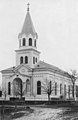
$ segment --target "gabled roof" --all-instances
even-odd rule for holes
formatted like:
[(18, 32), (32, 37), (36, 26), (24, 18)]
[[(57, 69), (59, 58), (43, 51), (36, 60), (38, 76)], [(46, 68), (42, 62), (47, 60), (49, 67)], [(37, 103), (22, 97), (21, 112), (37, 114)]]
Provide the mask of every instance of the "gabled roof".
[(40, 68), (50, 68), (54, 70), (63, 71), (57, 67), (54, 66), (47, 63), (43, 61), (42, 61), (38, 62), (38, 64), (34, 67), (37, 68), (39, 67)]
[(45, 69), (49, 70), (53, 71), (53, 72), (61, 74), (65, 76), (70, 77), (68, 73), (64, 71), (59, 68), (49, 64), (43, 61), (42, 61), (38, 62), (39, 63), (35, 66), (35, 70), (39, 69), (43, 69), (47, 70)]
[(28, 34), (30, 34), (34, 36), (35, 34), (36, 36), (36, 33), (33, 25), (29, 11), (27, 11), (27, 13), (23, 26), (21, 33), (22, 34), (30, 35)]
[(44, 70), (55, 72), (53, 73), (57, 73), (70, 78), (70, 75), (66, 72), (57, 67), (54, 66), (49, 64), (42, 61), (40, 61), (35, 65), (35, 69), (34, 67), (33, 69), (26, 65), (27, 64), (22, 64), (15, 67), (13, 65), (13, 67), (0, 71), (3, 73), (12, 72), (16, 71), (22, 67), (22, 66), (26, 67), (29, 71), (29, 72), (33, 70), (35, 71), (33, 72), (38, 71), (46, 71)]
[(0, 72), (4, 72), (8, 71), (12, 72), (15, 68), (15, 66), (8, 68), (0, 71)]
[(26, 67), (30, 72), (31, 68), (25, 64), (19, 64), (21, 65), (11, 67), (1, 71), (2, 72), (12, 72), (16, 71), (22, 67), (22, 66)]

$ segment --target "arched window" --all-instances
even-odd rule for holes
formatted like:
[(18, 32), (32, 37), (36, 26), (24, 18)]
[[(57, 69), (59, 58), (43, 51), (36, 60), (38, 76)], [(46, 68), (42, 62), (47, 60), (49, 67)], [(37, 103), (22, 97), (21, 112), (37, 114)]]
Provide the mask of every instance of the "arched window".
[(55, 83), (55, 95), (57, 95), (57, 83)]
[(37, 94), (40, 95), (41, 95), (41, 82), (39, 81), (37, 81)]
[(34, 42), (34, 46), (36, 47), (36, 39)]
[(12, 94), (11, 93), (11, 84), (12, 83), (8, 82), (8, 95)]
[(27, 93), (30, 92), (30, 82), (28, 78), (26, 81), (26, 91)]
[(33, 57), (33, 64), (35, 64), (35, 57)]
[(25, 64), (29, 63), (28, 62), (28, 56), (25, 56)]
[[(70, 99), (70, 85), (68, 85), (68, 95)], [(77, 96), (76, 95), (76, 97), (77, 97)]]
[(36, 59), (36, 64), (37, 62), (37, 57)]
[(60, 84), (60, 96), (62, 93), (62, 84)]
[(24, 37), (23, 40), (23, 46), (25, 46), (25, 42), (26, 42)]
[(50, 80), (50, 94), (52, 90), (52, 85), (51, 87), (52, 84)]
[(29, 38), (29, 46), (32, 46), (32, 38)]
[(0, 97), (2, 97), (2, 91), (0, 89)]
[(23, 57), (21, 55), (20, 60), (20, 64), (24, 63), (23, 62)]
[(64, 95), (66, 98), (66, 83), (64, 86)]
[(76, 85), (76, 96), (78, 99), (78, 85)]

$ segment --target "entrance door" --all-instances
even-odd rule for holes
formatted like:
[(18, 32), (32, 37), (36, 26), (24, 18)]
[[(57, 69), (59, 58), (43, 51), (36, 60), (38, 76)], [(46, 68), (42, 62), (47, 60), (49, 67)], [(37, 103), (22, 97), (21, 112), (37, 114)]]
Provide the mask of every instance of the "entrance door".
[(18, 96), (22, 97), (22, 80), (19, 78), (15, 78), (13, 82), (13, 92), (14, 96), (18, 97), (16, 96)]

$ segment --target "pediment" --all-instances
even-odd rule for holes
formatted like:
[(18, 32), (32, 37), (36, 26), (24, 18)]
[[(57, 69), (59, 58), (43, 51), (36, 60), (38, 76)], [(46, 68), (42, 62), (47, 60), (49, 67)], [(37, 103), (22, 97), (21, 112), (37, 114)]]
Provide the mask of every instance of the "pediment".
[(22, 65), (23, 66), (18, 66), (16, 69), (16, 71), (19, 71), (17, 72), (24, 75), (28, 75), (29, 74), (29, 70), (31, 70), (28, 66)]
[(21, 67), (18, 71), (22, 74), (28, 75), (28, 69), (27, 68), (23, 66), (24, 67)]

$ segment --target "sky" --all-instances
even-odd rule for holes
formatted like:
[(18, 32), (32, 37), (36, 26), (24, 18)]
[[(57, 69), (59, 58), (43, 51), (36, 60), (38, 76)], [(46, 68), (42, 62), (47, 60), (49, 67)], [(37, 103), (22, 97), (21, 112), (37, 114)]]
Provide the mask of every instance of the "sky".
[[(30, 14), (36, 31), (38, 35), (37, 49), (41, 52), (40, 57), (41, 60), (58, 67), (63, 70), (67, 71), (68, 72), (72, 69), (76, 69), (78, 72), (78, 0), (0, 0), (0, 71), (7, 68), (14, 66), (15, 66), (16, 62), (16, 56), (15, 49), (16, 51), (19, 47), (18, 40), (18, 34), (21, 32), (22, 28), (25, 18), (27, 11), (27, 4), (29, 1), (30, 5)], [(0, 73), (0, 83), (1, 85), (2, 78)]]

